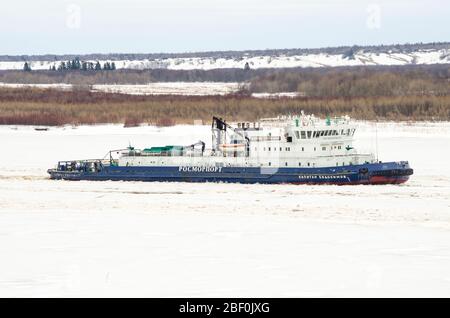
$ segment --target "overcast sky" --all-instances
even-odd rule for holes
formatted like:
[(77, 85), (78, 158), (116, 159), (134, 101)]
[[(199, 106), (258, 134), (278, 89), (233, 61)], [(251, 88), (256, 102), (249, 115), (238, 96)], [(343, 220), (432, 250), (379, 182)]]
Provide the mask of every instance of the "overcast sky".
[(134, 52), (132, 53), (177, 52), (279, 48), (307, 48), (331, 46), (450, 41), (450, 6), (447, 0), (408, 1), (322, 0), (128, 0), (80, 0), (76, 1), (54, 0), (3, 0), (0, 9), (0, 55), (39, 54)]

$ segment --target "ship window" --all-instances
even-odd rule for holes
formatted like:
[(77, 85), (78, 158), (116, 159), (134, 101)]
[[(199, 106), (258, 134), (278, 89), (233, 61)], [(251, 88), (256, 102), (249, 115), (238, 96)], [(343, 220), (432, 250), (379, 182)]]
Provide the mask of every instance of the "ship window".
[(302, 151), (304, 151), (304, 147), (302, 147)]
[(271, 162), (269, 162), (268, 165), (271, 166)]
[(285, 162), (285, 166), (288, 166), (288, 162)]
[(264, 146), (263, 150), (266, 151), (266, 148)]
[(325, 151), (326, 149), (326, 147), (322, 147), (322, 150)]
[(271, 147), (268, 147), (268, 151), (271, 151)]
[(317, 132), (315, 130), (313, 133), (313, 138), (316, 138)]
[(308, 168), (310, 165), (309, 161), (307, 164)]
[(355, 131), (355, 129), (353, 129), (352, 132), (352, 137), (354, 135)]
[(308, 139), (310, 139), (312, 134), (312, 132), (310, 131), (308, 131), (307, 134)]
[(299, 166), (301, 166), (301, 162), (299, 162)]
[(320, 135), (321, 137), (324, 136), (325, 131), (320, 131)]
[(342, 166), (345, 166), (345, 162), (344, 163), (343, 161)]
[(350, 134), (350, 129), (347, 129), (347, 136), (351, 135)]
[(305, 131), (301, 131), (301, 139), (306, 139), (306, 132)]
[(341, 135), (344, 135), (344, 130), (342, 128), (341, 133)]
[(338, 149), (341, 149), (341, 146), (338, 146)]
[(299, 139), (300, 139), (299, 131), (295, 131), (296, 138)]
[(280, 147), (280, 151), (282, 151), (282, 147)]
[(316, 151), (316, 147), (314, 147), (314, 151)]

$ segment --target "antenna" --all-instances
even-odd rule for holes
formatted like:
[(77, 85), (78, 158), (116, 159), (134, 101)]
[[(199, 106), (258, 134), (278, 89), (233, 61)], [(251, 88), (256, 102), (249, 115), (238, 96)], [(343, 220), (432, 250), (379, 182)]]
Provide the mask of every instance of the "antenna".
[(378, 151), (378, 131), (377, 126), (378, 120), (377, 118), (375, 123), (376, 137), (376, 156), (377, 162), (379, 162)]

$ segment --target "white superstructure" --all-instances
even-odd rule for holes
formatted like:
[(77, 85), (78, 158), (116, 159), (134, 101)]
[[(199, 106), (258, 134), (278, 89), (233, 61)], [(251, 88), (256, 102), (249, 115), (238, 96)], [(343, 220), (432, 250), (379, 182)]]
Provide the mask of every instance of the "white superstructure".
[(376, 162), (374, 154), (358, 154), (352, 145), (354, 135), (356, 128), (348, 116), (323, 119), (316, 118), (312, 115), (306, 115), (302, 114), (298, 116), (287, 116), (263, 119), (257, 122), (240, 122), (233, 126), (228, 124), (220, 118), (213, 118), (212, 131), (212, 149), (205, 149), (203, 142), (188, 146), (176, 146), (156, 147), (140, 150), (131, 149), (123, 152), (118, 162), (119, 166), (170, 166), (218, 168), (223, 167), (277, 167), (314, 168), (352, 165)]

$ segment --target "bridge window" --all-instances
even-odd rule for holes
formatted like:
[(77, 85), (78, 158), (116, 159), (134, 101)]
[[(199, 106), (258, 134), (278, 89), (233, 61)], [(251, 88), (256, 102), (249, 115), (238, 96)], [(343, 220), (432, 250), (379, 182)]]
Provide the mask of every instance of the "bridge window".
[(320, 131), (320, 135), (321, 137), (324, 136), (325, 132), (326, 131)]
[(326, 147), (322, 147), (322, 151), (325, 151), (326, 149)]
[(301, 131), (301, 139), (306, 139), (306, 135), (305, 131)]
[(299, 131), (295, 131), (296, 138), (299, 139), (300, 139), (300, 136)]
[(307, 131), (307, 135), (308, 139), (311, 139), (312, 131)]

